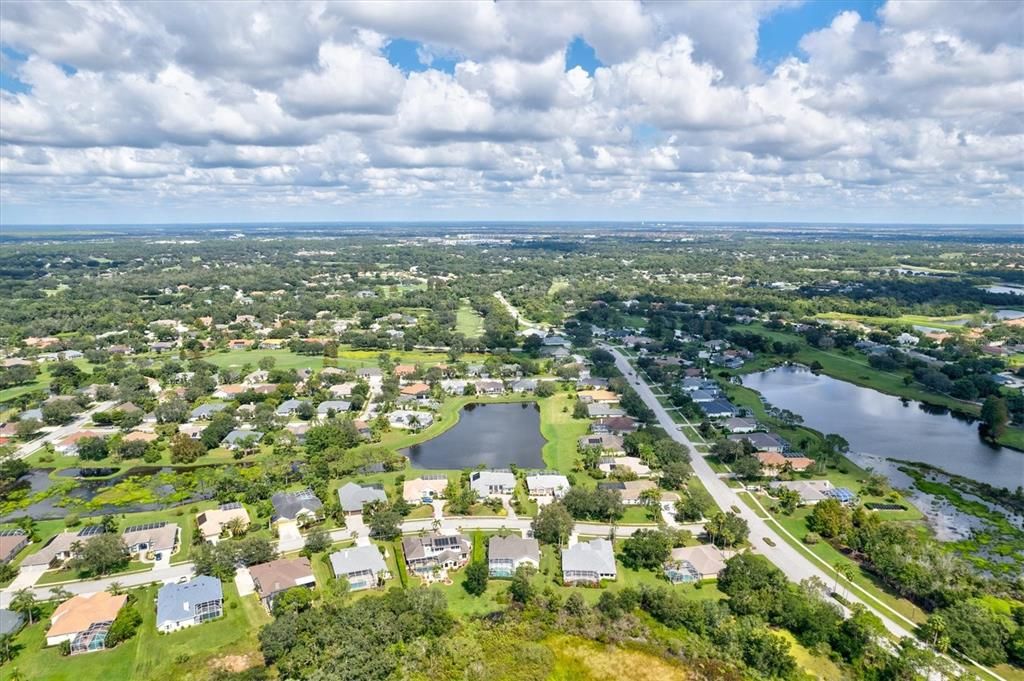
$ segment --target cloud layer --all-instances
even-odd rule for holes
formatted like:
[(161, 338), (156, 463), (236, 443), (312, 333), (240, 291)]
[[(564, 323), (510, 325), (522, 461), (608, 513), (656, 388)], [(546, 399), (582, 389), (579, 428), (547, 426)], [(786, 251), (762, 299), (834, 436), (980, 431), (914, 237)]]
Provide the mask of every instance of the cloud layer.
[[(4, 222), (301, 219), (569, 218), (1019, 221), (1024, 203), (1024, 2), (973, 3), (968, 13), (957, 3), (890, 0), (872, 22), (848, 11), (802, 38), (794, 55), (770, 67), (757, 63), (758, 26), (785, 3), (736, 2), (727, 13), (713, 3), (556, 2), (446, 3), (42, 3), (9, 1), (0, 5), (3, 70), (26, 86), (24, 92), (0, 91), (0, 198)], [(400, 38), (421, 43), (421, 54), (455, 60), (454, 71), (403, 69), (387, 60), (388, 42)], [(578, 36), (591, 45), (603, 65), (592, 72), (565, 68), (565, 48)]]

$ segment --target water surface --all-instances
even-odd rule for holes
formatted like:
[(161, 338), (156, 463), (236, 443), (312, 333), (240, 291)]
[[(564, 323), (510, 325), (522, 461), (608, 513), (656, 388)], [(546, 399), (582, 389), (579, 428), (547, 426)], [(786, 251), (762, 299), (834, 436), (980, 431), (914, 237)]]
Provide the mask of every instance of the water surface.
[(425, 469), (452, 469), (475, 468), (482, 465), (488, 468), (506, 468), (511, 464), (526, 468), (544, 468), (541, 451), (546, 441), (540, 433), (539, 409), (534, 402), (506, 404), (470, 404), (463, 408), (457, 424), (437, 437), (402, 451), (410, 458), (414, 467)]
[(743, 377), (744, 385), (759, 392), (772, 405), (801, 415), (806, 425), (821, 432), (841, 434), (850, 444), (853, 458), (859, 463), (871, 465), (870, 461), (857, 459), (859, 455), (873, 455), (894, 459), (923, 462), (949, 472), (996, 486), (1012, 489), (1024, 484), (1024, 453), (990, 445), (978, 436), (977, 422), (919, 402), (908, 401), (823, 375), (816, 375), (803, 367), (781, 367)]

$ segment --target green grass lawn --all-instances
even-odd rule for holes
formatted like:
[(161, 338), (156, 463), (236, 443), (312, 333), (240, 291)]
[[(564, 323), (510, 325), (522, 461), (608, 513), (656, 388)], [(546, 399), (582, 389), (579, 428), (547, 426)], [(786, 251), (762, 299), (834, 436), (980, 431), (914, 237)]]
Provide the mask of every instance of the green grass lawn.
[(161, 634), (155, 630), (155, 605), (156, 585), (137, 590), (137, 606), (144, 619), (135, 637), (110, 650), (64, 658), (55, 647), (44, 649), (46, 621), (24, 628), (15, 641), (20, 649), (13, 662), (5, 667), (5, 678), (13, 678), (14, 669), (26, 681), (172, 681), (205, 678), (210, 664), (217, 659), (231, 655), (244, 655), (256, 662), (258, 655), (256, 638), (259, 627), (268, 622), (269, 617), (254, 596), (240, 598), (233, 584), (224, 584), (225, 615), (217, 620), (169, 634)]
[[(0, 390), (0, 404), (4, 403), (26, 394), (47, 389), (52, 381), (50, 370), (54, 363), (49, 362), (38, 365), (39, 371), (34, 382), (7, 388)], [(85, 359), (77, 359), (72, 361), (79, 369), (90, 374), (93, 369), (93, 365)]]
[(475, 339), (480, 337), (484, 330), (483, 320), (479, 313), (469, 305), (468, 301), (463, 300), (456, 313), (455, 331), (462, 334), (468, 339)]
[(579, 438), (588, 432), (590, 422), (586, 419), (575, 419), (571, 416), (575, 400), (567, 393), (559, 392), (551, 397), (540, 400), (541, 416), (541, 433), (548, 441), (542, 451), (544, 462), (550, 468), (567, 475), (572, 472), (578, 457), (577, 447)]

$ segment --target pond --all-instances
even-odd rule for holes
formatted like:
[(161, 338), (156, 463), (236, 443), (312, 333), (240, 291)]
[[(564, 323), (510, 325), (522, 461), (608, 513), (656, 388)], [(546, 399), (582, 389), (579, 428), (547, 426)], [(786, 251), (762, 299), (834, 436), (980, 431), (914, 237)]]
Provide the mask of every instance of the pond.
[[(177, 474), (174, 469), (151, 466), (143, 466), (130, 469), (119, 475), (98, 479), (94, 477), (100, 470), (109, 475), (110, 469), (64, 469), (51, 478), (52, 469), (33, 469), (8, 490), (0, 502), (8, 502), (19, 497), (33, 500), (28, 505), (16, 504), (16, 509), (9, 505), (0, 515), (0, 521), (8, 521), (26, 515), (37, 520), (61, 518), (72, 512), (82, 516), (97, 516), (109, 513), (123, 513), (153, 511), (164, 509), (175, 504), (167, 502), (167, 498), (176, 492), (174, 482)], [(85, 506), (103, 492), (130, 479), (151, 490), (154, 502), (130, 501), (126, 503)], [(188, 503), (210, 496), (198, 493), (177, 503)]]
[(860, 465), (877, 467), (877, 457), (923, 462), (951, 473), (1011, 490), (1024, 483), (1024, 453), (1006, 448), (995, 447), (980, 439), (976, 421), (922, 403), (908, 401), (823, 375), (816, 375), (803, 367), (781, 367), (743, 377), (743, 385), (759, 392), (773, 406), (791, 411), (803, 417), (805, 425), (824, 433), (838, 433), (851, 444), (851, 458)]
[(511, 464), (524, 468), (544, 468), (541, 452), (546, 441), (540, 433), (539, 408), (534, 402), (493, 404), (472, 403), (464, 407), (457, 424), (439, 436), (403, 451), (410, 459), (414, 467), (425, 469), (454, 469), (475, 468), (482, 465), (488, 468), (506, 468)]

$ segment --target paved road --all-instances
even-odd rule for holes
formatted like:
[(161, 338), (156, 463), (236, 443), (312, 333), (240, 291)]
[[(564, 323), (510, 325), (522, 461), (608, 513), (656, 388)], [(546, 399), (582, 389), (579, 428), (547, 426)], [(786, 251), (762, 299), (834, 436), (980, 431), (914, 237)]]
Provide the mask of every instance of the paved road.
[[(763, 555), (783, 571), (790, 580), (797, 582), (816, 576), (826, 584), (834, 583), (834, 579), (822, 571), (806, 557), (788, 544), (762, 519), (740, 499), (735, 490), (727, 485), (696, 450), (696, 445), (681, 430), (655, 396), (646, 381), (641, 380), (624, 355), (615, 348), (605, 345), (605, 349), (614, 355), (617, 367), (656, 416), (659, 423), (673, 439), (688, 446), (694, 454), (692, 464), (694, 472), (722, 509), (737, 508), (750, 527), (750, 540), (755, 551)], [(896, 636), (913, 638), (911, 631), (868, 603), (861, 601), (855, 594), (850, 594), (848, 600), (861, 603), (880, 618), (887, 630)], [(763, 541), (767, 537), (776, 545), (772, 547)]]
[(49, 442), (55, 442), (65, 438), (83, 428), (90, 420), (94, 413), (105, 411), (113, 407), (118, 402), (114, 401), (108, 401), (99, 404), (85, 412), (78, 418), (69, 424), (59, 427), (34, 440), (23, 445), (14, 452), (13, 457), (19, 459), (25, 458), (39, 449)]

